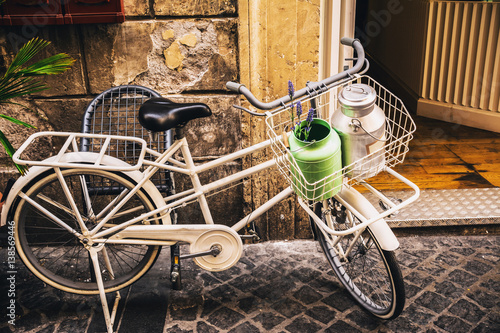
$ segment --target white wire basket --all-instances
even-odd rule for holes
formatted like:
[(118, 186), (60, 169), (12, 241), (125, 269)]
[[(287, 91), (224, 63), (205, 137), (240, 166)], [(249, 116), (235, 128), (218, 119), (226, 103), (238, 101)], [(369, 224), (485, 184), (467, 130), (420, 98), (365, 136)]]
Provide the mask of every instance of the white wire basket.
[[(283, 138), (284, 133), (290, 134), (291, 123), (290, 106), (282, 107), (268, 113), (266, 120), (268, 135), (272, 142), (271, 147), (275, 156), (277, 166), (281, 174), (292, 187), (296, 194), (300, 197), (311, 202), (322, 201), (325, 197), (325, 192), (337, 193), (344, 186), (352, 186), (367, 178), (372, 177), (374, 168), (381, 172), (385, 167), (392, 167), (403, 162), (406, 154), (409, 150), (409, 143), (416, 128), (415, 124), (401, 100), (373, 79), (367, 76), (360, 76), (312, 97), (306, 97), (300, 100), (305, 114), (311, 108), (315, 109), (318, 117), (329, 122), (330, 115), (339, 107), (337, 95), (345, 86), (357, 83), (366, 84), (374, 88), (377, 94), (376, 104), (384, 111), (386, 118), (386, 140), (385, 145), (349, 165), (343, 165), (341, 170), (320, 180), (311, 183), (305, 178), (290, 151), (285, 145)], [(379, 158), (381, 154), (386, 155), (381, 166)], [(354, 173), (348, 171), (354, 169), (362, 171)]]

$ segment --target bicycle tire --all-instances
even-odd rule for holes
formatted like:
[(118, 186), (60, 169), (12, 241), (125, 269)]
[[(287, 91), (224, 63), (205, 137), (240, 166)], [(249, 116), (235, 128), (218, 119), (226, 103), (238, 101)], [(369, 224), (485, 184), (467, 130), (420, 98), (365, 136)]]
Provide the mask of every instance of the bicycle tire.
[[(399, 316), (404, 309), (405, 299), (404, 283), (400, 269), (393, 251), (386, 251), (381, 248), (377, 239), (368, 226), (357, 240), (347, 260), (343, 260), (327, 240), (325, 235), (313, 221), (315, 229), (315, 233), (322, 249), (330, 265), (342, 284), (358, 304), (376, 317), (386, 320), (392, 320)], [(328, 221), (325, 212), (332, 211), (345, 212), (347, 220), (350, 214), (355, 224), (361, 223), (354, 215), (334, 200), (330, 199), (322, 203), (315, 204), (315, 212), (326, 224), (331, 223), (336, 230), (348, 229), (350, 222), (344, 221), (342, 216), (337, 216)], [(341, 239), (337, 246), (345, 252), (355, 235), (351, 234)], [(336, 202), (337, 208), (332, 210)], [(329, 206), (325, 209), (321, 209), (325, 205)]]
[[(19, 255), (30, 271), (47, 284), (64, 291), (79, 294), (99, 294), (89, 253), (78, 239), (24, 199), (18, 197), (14, 205), (13, 215), (15, 223), (16, 246)], [(123, 173), (99, 170), (79, 169), (65, 169), (62, 173), (79, 211), (89, 229), (98, 222), (90, 215), (98, 216), (123, 190), (133, 188), (136, 182)], [(99, 251), (99, 260), (106, 293), (121, 289), (136, 281), (148, 271), (157, 259), (161, 246), (105, 244), (114, 277), (106, 268), (103, 251)], [(56, 173), (51, 169), (41, 174), (23, 188), (24, 193), (74, 229), (80, 231), (74, 213), (65, 197)], [(154, 202), (142, 188), (117, 213), (123, 214), (110, 222), (108, 227), (118, 224), (132, 217), (156, 208)], [(85, 188), (88, 194), (92, 209), (87, 209), (82, 193)], [(127, 209), (138, 204), (143, 206), (136, 212), (124, 213)], [(86, 182), (83, 186), (82, 178)], [(152, 223), (157, 224), (155, 219)]]

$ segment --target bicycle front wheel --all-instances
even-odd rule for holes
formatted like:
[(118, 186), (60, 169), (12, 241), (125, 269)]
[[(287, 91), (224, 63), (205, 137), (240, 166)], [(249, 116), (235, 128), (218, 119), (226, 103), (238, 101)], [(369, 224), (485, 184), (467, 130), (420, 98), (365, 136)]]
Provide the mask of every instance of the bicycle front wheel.
[[(27, 185), (22, 191), (37, 204), (31, 204), (28, 200), (18, 197), (13, 216), (15, 223), (16, 244), (19, 255), (30, 271), (49, 285), (67, 292), (82, 294), (98, 294), (98, 289), (92, 264), (88, 251), (79, 239), (56, 221), (57, 218), (71, 228), (81, 233), (76, 214), (81, 216), (88, 230), (92, 230), (99, 221), (110, 212), (135, 185), (134, 181), (122, 173), (99, 170), (75, 169), (62, 170), (62, 178), (70, 193), (71, 199), (65, 195), (61, 183), (53, 169), (43, 173)], [(143, 276), (154, 263), (160, 252), (160, 246), (105, 244), (103, 249), (99, 252), (99, 263), (106, 293), (126, 287)], [(154, 202), (142, 188), (105, 224), (103, 230), (115, 226), (141, 214), (156, 208)], [(142, 223), (157, 223), (157, 221), (149, 222)], [(77, 212), (73, 209), (76, 205)]]
[[(393, 251), (386, 251), (381, 248), (377, 239), (368, 226), (358, 237), (355, 233), (345, 236), (333, 247), (334, 237), (321, 231), (318, 226), (314, 224), (318, 240), (333, 270), (352, 297), (365, 309), (377, 317), (388, 320), (398, 317), (404, 308), (405, 298), (404, 284), (401, 272)], [(329, 199), (322, 203), (317, 203), (315, 207), (315, 213), (322, 218), (326, 225), (335, 230), (346, 230), (357, 224), (361, 223), (352, 213), (335, 200)]]

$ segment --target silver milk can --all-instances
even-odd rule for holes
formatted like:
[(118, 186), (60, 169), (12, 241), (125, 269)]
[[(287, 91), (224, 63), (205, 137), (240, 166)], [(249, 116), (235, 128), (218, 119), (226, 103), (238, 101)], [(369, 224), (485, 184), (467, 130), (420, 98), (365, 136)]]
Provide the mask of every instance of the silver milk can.
[(374, 176), (382, 170), (385, 164), (386, 118), (382, 109), (375, 104), (377, 96), (375, 89), (365, 84), (353, 84), (343, 88), (338, 95), (339, 107), (333, 114), (331, 118), (331, 124), (340, 136), (342, 148), (342, 157), (343, 167), (349, 166), (346, 173), (351, 178), (356, 177), (360, 179), (368, 178)]

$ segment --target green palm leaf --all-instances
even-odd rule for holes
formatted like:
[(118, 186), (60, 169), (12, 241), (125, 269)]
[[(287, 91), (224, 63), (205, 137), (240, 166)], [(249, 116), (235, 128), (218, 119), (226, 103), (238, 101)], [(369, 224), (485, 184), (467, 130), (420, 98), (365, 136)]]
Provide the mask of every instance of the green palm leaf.
[(37, 53), (50, 44), (50, 42), (38, 38), (34, 38), (29, 41), (19, 50), (5, 74), (5, 77), (12, 75), (14, 73), (18, 72), (19, 68), (34, 57)]
[(61, 53), (39, 61), (23, 70), (19, 72), (26, 76), (31, 76), (48, 75), (59, 74), (64, 72), (72, 65), (75, 60), (69, 57), (67, 54)]
[(19, 79), (6, 81), (6, 85), (0, 84), (0, 104), (12, 98), (19, 97), (29, 94), (39, 92), (48, 89), (46, 85), (38, 81), (35, 81), (31, 78), (21, 78)]
[[(1, 130), (0, 131), (0, 142), (4, 148), (10, 158), (12, 159), (13, 154), (15, 153), (15, 150), (7, 138)], [(17, 165), (19, 164), (14, 163), (19, 172), (23, 175), (26, 173), (27, 169), (28, 168), (24, 165)]]
[(30, 124), (29, 124), (17, 119), (6, 115), (0, 114), (0, 118), (3, 118), (8, 120), (16, 124), (26, 126), (24, 127), (31, 128), (36, 128), (36, 127)]
[(59, 74), (64, 72), (71, 67), (75, 60), (68, 55), (64, 53), (57, 54), (34, 63), (26, 67), (22, 67), (44, 48), (50, 44), (50, 42), (37, 38), (34, 38), (26, 43), (19, 51), (8, 68), (2, 79), (0, 79), (0, 103), (7, 99), (18, 97), (42, 91), (49, 88), (44, 83), (37, 81), (32, 81), (31, 77), (36, 76)]
[[(24, 45), (15, 56), (11, 64), (7, 69), (4, 75), (0, 79), (0, 103), (20, 105), (14, 102), (9, 101), (10, 99), (23, 96), (34, 93), (40, 92), (49, 88), (42, 82), (35, 80), (34, 77), (38, 76), (58, 74), (63, 73), (71, 67), (75, 60), (65, 53), (60, 53), (38, 61), (30, 65), (25, 65), (37, 54), (44, 48), (50, 44), (50, 42), (37, 38), (33, 38)], [(15, 150), (4, 133), (0, 131), (0, 142), (11, 159)], [(12, 117), (0, 114), (0, 118), (5, 119), (19, 125), (31, 128), (35, 127)], [(27, 167), (15, 164), (21, 174), (26, 173)], [(0, 0), (0, 4), (4, 1)]]

